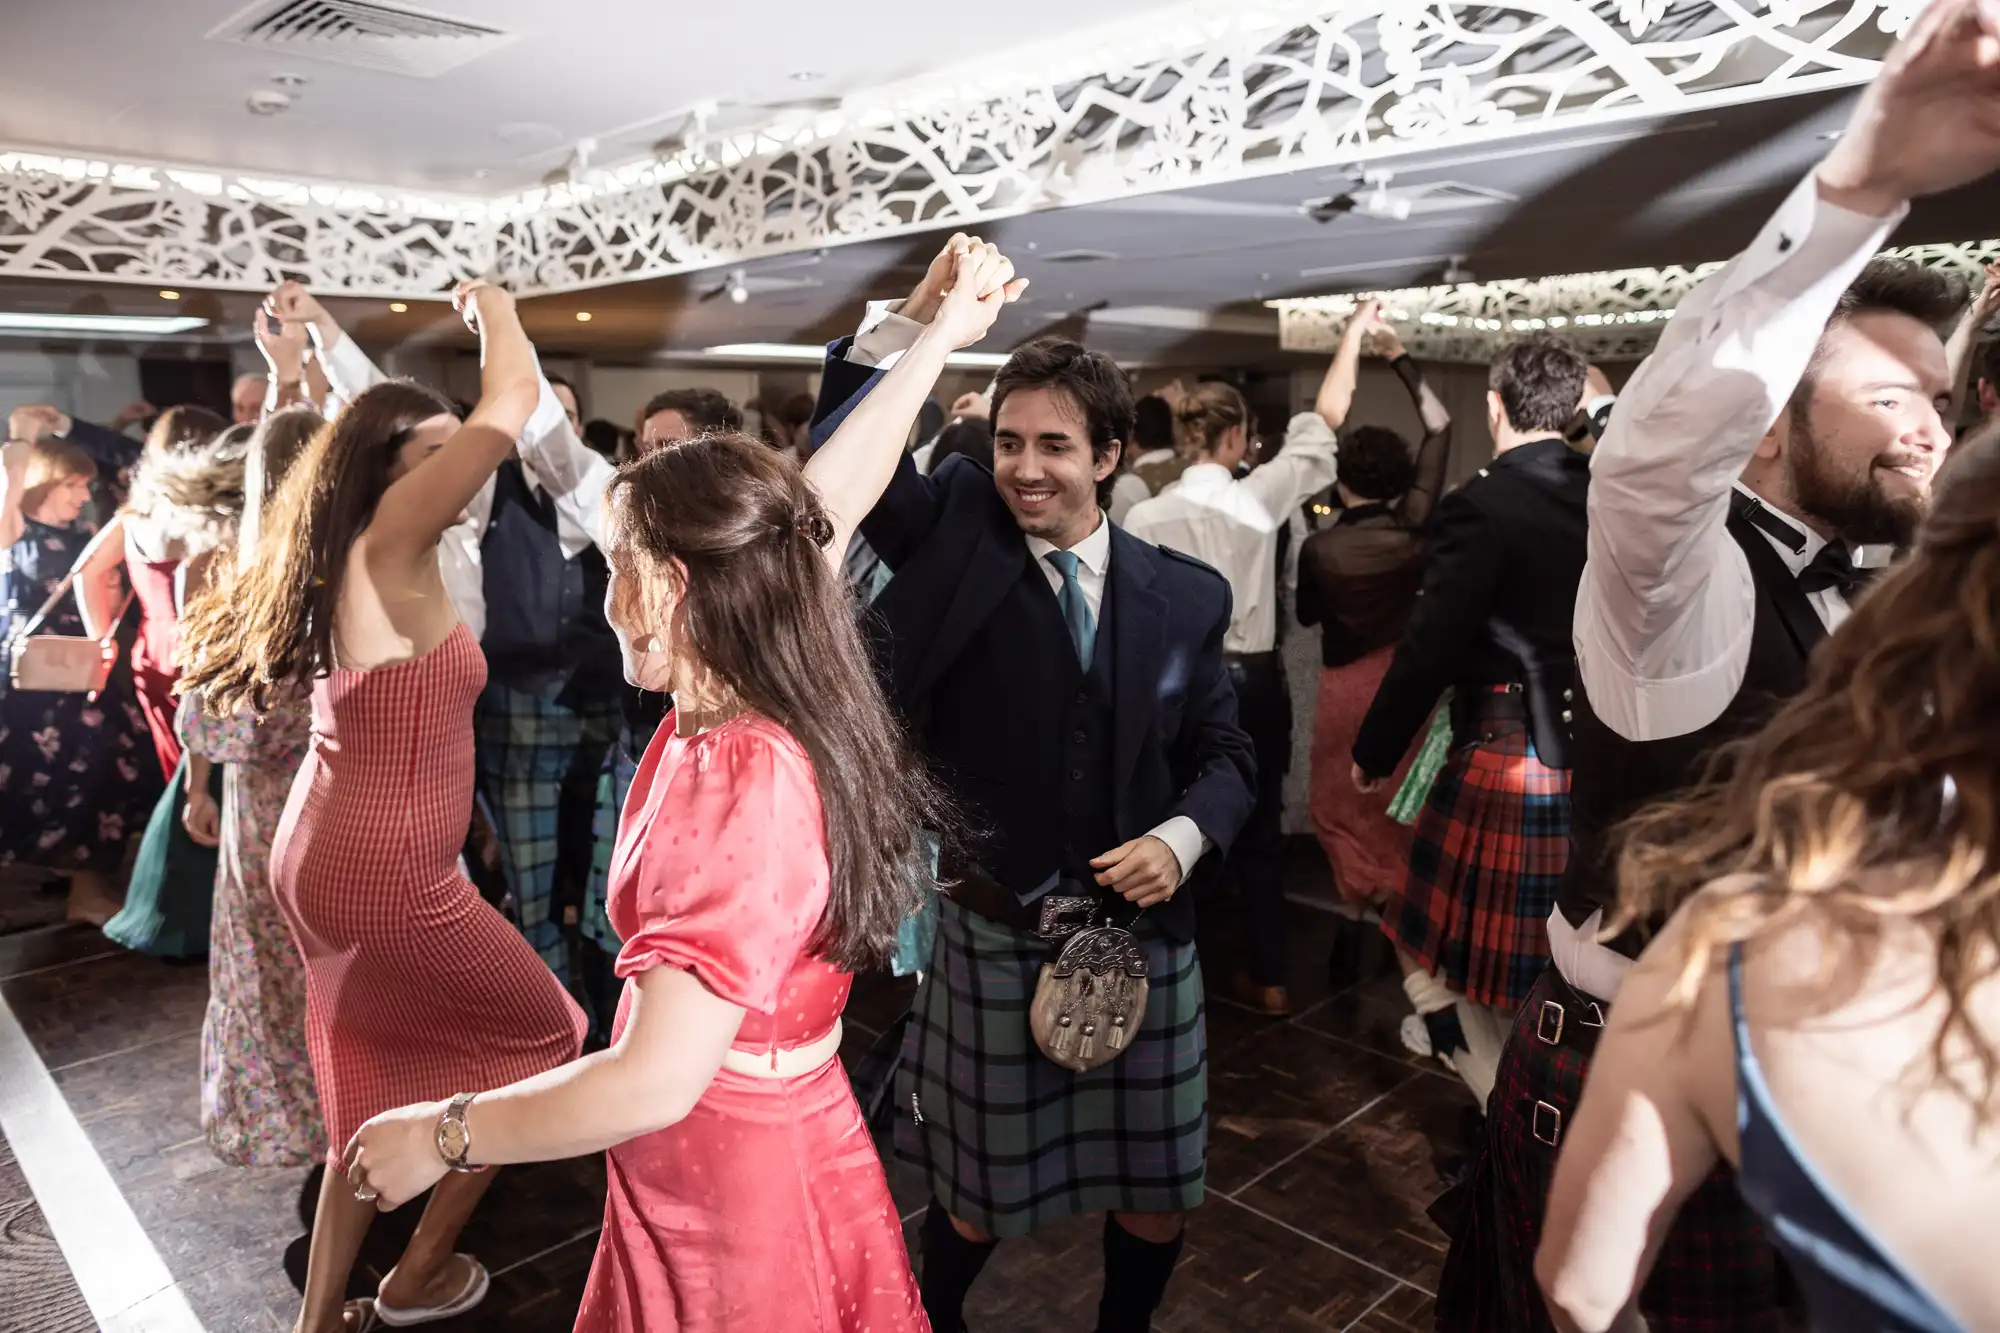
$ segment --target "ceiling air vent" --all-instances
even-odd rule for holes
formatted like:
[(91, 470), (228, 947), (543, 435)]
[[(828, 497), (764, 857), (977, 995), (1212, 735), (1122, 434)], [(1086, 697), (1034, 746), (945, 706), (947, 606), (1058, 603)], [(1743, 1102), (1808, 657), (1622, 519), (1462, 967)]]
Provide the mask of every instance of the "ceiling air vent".
[(1085, 249), (1072, 249), (1036, 257), (1038, 262), (1048, 264), (1066, 264), (1071, 265), (1101, 262), (1119, 259), (1117, 254), (1108, 251)]
[(485, 25), (420, 10), (359, 0), (263, 0), (212, 30), (207, 37), (278, 53), (425, 78), (436, 77), (515, 40), (518, 35)]

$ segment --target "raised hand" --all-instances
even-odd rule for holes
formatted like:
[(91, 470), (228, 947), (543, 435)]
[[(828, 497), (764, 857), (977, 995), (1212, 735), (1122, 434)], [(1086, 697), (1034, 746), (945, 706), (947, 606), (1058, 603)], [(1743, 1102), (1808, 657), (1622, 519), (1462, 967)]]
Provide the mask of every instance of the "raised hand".
[(954, 348), (963, 348), (979, 341), (988, 333), (1001, 308), (1020, 294), (1028, 280), (1014, 278), (1012, 263), (991, 244), (978, 243), (955, 256), (953, 283), (931, 324), (932, 328)]
[(990, 416), (989, 406), (984, 393), (970, 392), (959, 396), (952, 405), (950, 415), (952, 419), (986, 419)]
[(112, 430), (119, 431), (134, 423), (146, 420), (158, 415), (158, 409), (145, 400), (136, 400), (124, 406), (109, 425)]
[(1363, 339), (1380, 326), (1380, 299), (1370, 298), (1359, 303), (1343, 330), (1343, 338)]
[(1916, 197), (1940, 192), (1979, 178), (2000, 167), (2000, 7), (1991, 0), (1935, 0), (1892, 50), (1858, 103), (1841, 138), (1817, 170), (1822, 192), (1833, 202), (1879, 216)]
[(963, 233), (954, 233), (932, 260), (924, 276), (905, 300), (899, 313), (919, 324), (927, 324), (931, 322), (951, 285), (957, 256), (982, 242)]
[(8, 416), (8, 434), (10, 439), (33, 443), (47, 436), (66, 435), (70, 425), (70, 417), (54, 406), (45, 404), (31, 404), (15, 408)]
[(2000, 307), (2000, 264), (1989, 264), (1984, 267), (1984, 285), (1973, 301), (1973, 316), (1982, 327)]
[(272, 374), (282, 383), (295, 383), (302, 379), (309, 338), (306, 323), (281, 319), (274, 327), (271, 317), (261, 311), (253, 320), (254, 341), (263, 355)]
[(482, 279), (462, 281), (454, 290), (453, 304), (470, 330), (480, 333), (482, 321), (515, 317), (516, 305), (514, 297), (504, 290)]

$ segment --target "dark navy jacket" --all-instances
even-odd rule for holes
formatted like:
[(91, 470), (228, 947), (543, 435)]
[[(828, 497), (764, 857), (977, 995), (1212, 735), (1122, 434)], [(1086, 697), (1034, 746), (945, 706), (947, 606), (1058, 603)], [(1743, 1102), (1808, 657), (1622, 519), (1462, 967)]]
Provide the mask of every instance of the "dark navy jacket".
[[(895, 574), (871, 607), (870, 631), (892, 698), (937, 761), (933, 739), (949, 732), (955, 761), (942, 774), (983, 827), (970, 830), (981, 862), (1016, 893), (1032, 890), (1038, 869), (1061, 870), (1067, 861), (1061, 795), (1075, 751), (1071, 721), (1078, 669), (1062, 620), (1027, 599), (1026, 589), (1055, 601), (989, 471), (967, 458), (954, 458), (926, 479), (906, 454), (878, 505), (862, 524), (862, 534)], [(1119, 842), (1140, 837), (1174, 815), (1189, 817), (1217, 847), (1174, 898), (1146, 914), (1172, 939), (1193, 939), (1193, 890), (1215, 870), (1255, 803), (1254, 759), (1222, 657), (1232, 601), (1225, 578), (1197, 560), (1152, 546), (1112, 526), (1104, 622), (1110, 664), (1109, 804), (1112, 833)], [(820, 443), (877, 376), (844, 360), (846, 341), (834, 345), (826, 367), (813, 440)], [(978, 773), (957, 772), (972, 757)]]

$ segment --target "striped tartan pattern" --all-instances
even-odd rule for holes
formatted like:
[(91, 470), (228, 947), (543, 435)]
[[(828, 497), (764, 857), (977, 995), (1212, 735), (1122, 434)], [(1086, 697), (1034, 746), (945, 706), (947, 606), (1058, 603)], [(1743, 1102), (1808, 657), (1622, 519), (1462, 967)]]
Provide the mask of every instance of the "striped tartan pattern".
[[(1554, 1333), (1532, 1269), (1559, 1150), (1534, 1137), (1535, 1103), (1554, 1107), (1566, 1132), (1581, 1097), (1590, 1057), (1575, 1046), (1552, 1046), (1538, 1039), (1536, 1025), (1544, 999), (1561, 999), (1562, 989), (1548, 968), (1521, 1008), (1501, 1060), (1491, 1100), (1485, 1146), (1472, 1177), (1466, 1217), (1453, 1238), (1440, 1281), (1436, 1313), (1439, 1333)], [(1719, 1164), (1682, 1207), (1641, 1296), (1640, 1307), (1653, 1333), (1777, 1333), (1783, 1327), (1778, 1256), (1737, 1188), (1734, 1171)], [(1543, 1112), (1545, 1133), (1554, 1122)]]
[(1027, 1016), (1046, 949), (1041, 941), (944, 900), (930, 965), (912, 1003), (896, 1085), (897, 1155), (924, 1170), (933, 1196), (955, 1217), (999, 1237), (1018, 1236), (1072, 1215), (1107, 1211), (1188, 1211), (1203, 1199), (1207, 1124), (1204, 998), (1195, 945), (1171, 942), (1143, 927), (1137, 932), (1151, 969), (1146, 1017), (1130, 1049), (1110, 1063), (1081, 1074), (1062, 1069), (1039, 1052)]
[(583, 701), (582, 706), (490, 682), (479, 698), (476, 714), (476, 758), (480, 793), (494, 819), (505, 878), (521, 932), (560, 979), (572, 984), (562, 925), (553, 912), (559, 833), (559, 797), (564, 776), (579, 762), (596, 769), (598, 798), (592, 824), (592, 867), (586, 883), (580, 918), (581, 936), (613, 955), (621, 948), (606, 915), (606, 880), (623, 791), (629, 786), (629, 769), (621, 773), (613, 762), (626, 721), (617, 695)]
[(1543, 766), (1521, 724), (1489, 725), (1488, 739), (1452, 749), (1414, 826), (1410, 859), (1400, 900), (1386, 905), (1382, 918), (1384, 934), (1433, 973), (1442, 972), (1449, 988), (1474, 1002), (1511, 1011), (1525, 998), (1548, 960), (1547, 921), (1568, 857), (1569, 773)]

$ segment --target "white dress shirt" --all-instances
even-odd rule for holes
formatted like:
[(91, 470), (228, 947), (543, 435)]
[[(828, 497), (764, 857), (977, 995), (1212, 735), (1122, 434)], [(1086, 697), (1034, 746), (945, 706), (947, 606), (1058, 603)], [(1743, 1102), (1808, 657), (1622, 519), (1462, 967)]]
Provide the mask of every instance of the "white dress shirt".
[[(1810, 175), (1794, 190), (1748, 248), (1683, 300), (1656, 347), (1619, 395), (1592, 458), (1587, 561), (1576, 601), (1574, 639), (1578, 668), (1593, 710), (1613, 732), (1635, 743), (1685, 735), (1713, 723), (1736, 697), (1747, 671), (1755, 613), (1755, 591), (1748, 561), (1726, 527), (1732, 490), (1761, 440), (1797, 387), (1840, 295), (1904, 216), (1870, 217), (1828, 204)], [(1553, 960), (1569, 983), (1607, 1002), (1614, 998), (1631, 962), (1598, 941), (1602, 913), (1573, 928), (1558, 910), (1549, 921)], [(1826, 544), (1823, 538), (1771, 507), (1807, 541), (1799, 552), (1762, 533), (1795, 574)], [(1842, 594), (1829, 588), (1808, 599), (1830, 632), (1849, 612)]]
[[(604, 497), (614, 468), (577, 438), (546, 377), (541, 378), (538, 402), (518, 445), (531, 489), (547, 490), (557, 511), (559, 545), (565, 558), (572, 558), (592, 544), (604, 546)], [(483, 638), (486, 607), (480, 546), (490, 517), (496, 482), (489, 476), (456, 522), (442, 535), (438, 548), (441, 576), (455, 611), (476, 637)], [(319, 351), (333, 393), (346, 403), (387, 377), (348, 336)]]
[[(1099, 620), (1111, 559), (1111, 524), (1102, 517), (1092, 534), (1068, 549), (1078, 558), (1076, 577), (1094, 625)], [(1213, 845), (1189, 817), (1175, 815), (1148, 832), (1170, 848), (1180, 866), (1180, 882), (1184, 882), (1202, 855)], [(1056, 595), (1060, 598), (1064, 576), (1046, 557), (1060, 548), (1042, 538), (1024, 535), (1029, 552)]]
[(1132, 509), (1152, 498), (1152, 494), (1145, 482), (1131, 471), (1122, 471), (1115, 478), (1107, 511), (1112, 521), (1121, 526), (1128, 526), (1126, 522)]
[(1275, 649), (1277, 632), (1277, 547), (1279, 533), (1306, 498), (1334, 484), (1337, 448), (1335, 432), (1314, 412), (1296, 414), (1288, 427), (1284, 449), (1240, 479), (1218, 463), (1196, 463), (1187, 468), (1176, 484), (1131, 509), (1124, 525), (1134, 536), (1199, 558), (1225, 574), (1233, 593), (1233, 616), (1223, 644), (1228, 652), (1261, 653)]
[[(1839, 297), (1904, 214), (1875, 219), (1826, 203), (1809, 175), (1745, 251), (1683, 300), (1652, 355), (1638, 368), (1618, 399), (1590, 466), (1588, 558), (1576, 602), (1574, 638), (1578, 667), (1593, 709), (1614, 733), (1636, 742), (1684, 735), (1711, 724), (1737, 695), (1747, 668), (1756, 607), (1749, 564), (1726, 528), (1731, 491), (1760, 441), (1796, 388)], [(1847, 608), (1836, 591), (1814, 594), (1814, 607), (1831, 630)], [(1790, 567), (1800, 569), (1824, 542), (1811, 534), (1800, 556), (1773, 542)]]

